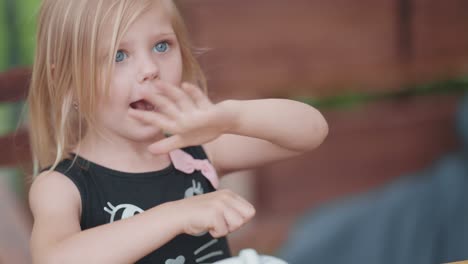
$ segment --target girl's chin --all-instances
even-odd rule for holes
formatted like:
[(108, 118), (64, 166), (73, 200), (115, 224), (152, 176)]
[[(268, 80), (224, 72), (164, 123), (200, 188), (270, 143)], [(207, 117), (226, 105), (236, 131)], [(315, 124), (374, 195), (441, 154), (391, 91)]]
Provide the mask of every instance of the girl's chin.
[(165, 135), (162, 130), (153, 128), (151, 129), (144, 129), (135, 134), (135, 139), (138, 141), (156, 141), (165, 138)]

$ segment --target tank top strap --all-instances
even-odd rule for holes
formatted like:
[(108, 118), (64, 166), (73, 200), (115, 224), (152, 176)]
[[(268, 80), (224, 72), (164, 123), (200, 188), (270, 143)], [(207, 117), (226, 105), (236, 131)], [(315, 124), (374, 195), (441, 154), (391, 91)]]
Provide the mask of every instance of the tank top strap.
[(196, 159), (208, 159), (208, 157), (204, 149), (201, 145), (196, 145), (198, 146), (193, 146), (182, 148), (182, 150), (186, 152)]

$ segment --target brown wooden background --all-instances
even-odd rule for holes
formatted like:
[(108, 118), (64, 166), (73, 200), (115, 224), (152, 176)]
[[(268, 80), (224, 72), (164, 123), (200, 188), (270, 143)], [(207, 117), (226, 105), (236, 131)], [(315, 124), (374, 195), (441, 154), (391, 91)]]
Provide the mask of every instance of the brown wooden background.
[[(236, 1), (203, 0), (186, 2), (185, 12), (196, 46), (209, 49), (200, 57), (208, 76), (211, 96), (219, 100), (226, 98), (286, 97), (301, 95), (317, 97), (331, 96), (352, 91), (365, 92), (380, 92), (397, 91), (409, 85), (457, 76), (468, 73), (468, 14), (468, 2), (461, 0), (440, 1), (436, 0), (369, 0), (357, 1), (335, 0), (278, 0)], [(304, 210), (311, 209), (327, 201), (363, 191), (386, 183), (406, 173), (414, 172), (428, 165), (441, 155), (456, 148), (457, 141), (454, 129), (454, 115), (459, 96), (428, 96), (385, 102), (377, 102), (354, 109), (328, 111), (324, 112), (330, 126), (330, 134), (326, 141), (315, 153), (256, 170), (256, 202), (259, 214), (254, 222), (231, 238), (234, 251), (244, 247), (252, 247), (271, 254), (281, 245), (291, 225)]]
[(289, 95), (298, 93), (310, 95), (331, 95), (350, 90), (372, 91), (379, 90), (399, 89), (402, 84), (424, 81), (444, 76), (453, 76), (467, 70), (468, 51), (467, 14), (468, 3), (463, 0), (365, 0), (357, 1), (335, 0), (235, 0), (199, 0), (195, 1), (183, 1), (189, 27), (192, 31), (196, 46), (212, 49), (201, 57), (210, 80), (211, 92), (216, 98), (233, 97), (248, 98), (255, 96)]
[[(408, 84), (428, 82), (442, 78), (457, 76), (468, 72), (468, 0), (363, 0), (359, 1), (337, 0), (182, 0), (184, 14), (197, 47), (210, 48), (200, 58), (209, 79), (210, 94), (215, 101), (231, 98), (287, 97), (300, 95), (315, 96), (330, 96), (352, 91), (396, 91)], [(330, 133), (325, 143), (314, 153), (255, 170), (255, 201), (259, 213), (252, 223), (230, 237), (234, 254), (241, 248), (252, 247), (263, 253), (273, 253), (281, 245), (291, 225), (304, 210), (311, 209), (329, 200), (364, 191), (429, 165), (437, 157), (457, 147), (454, 125), (454, 114), (459, 96), (429, 96), (377, 102), (350, 109), (323, 111), (330, 125)], [(9, 72), (5, 79), (0, 79), (0, 101), (24, 98), (28, 79), (28, 70)], [(20, 134), (15, 143), (5, 137), (0, 139), (1, 148), (0, 160), (2, 165), (29, 160), (25, 134)], [(11, 231), (0, 235), (0, 249), (0, 263), (12, 263), (9, 259), (19, 259), (17, 251), (3, 249), (13, 234), (6, 221), (1, 220), (0, 229)]]

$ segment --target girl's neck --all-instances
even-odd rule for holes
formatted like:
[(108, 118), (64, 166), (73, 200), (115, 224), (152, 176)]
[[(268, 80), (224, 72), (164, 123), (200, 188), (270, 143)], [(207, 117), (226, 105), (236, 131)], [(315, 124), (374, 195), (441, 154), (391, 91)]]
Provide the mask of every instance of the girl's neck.
[(90, 133), (84, 137), (79, 146), (73, 151), (78, 155), (86, 159), (98, 164), (118, 171), (138, 173), (140, 172), (157, 171), (167, 167), (171, 162), (169, 154), (155, 155), (149, 152), (147, 148), (151, 144), (164, 137), (163, 135), (160, 136), (149, 142), (134, 142), (120, 138), (104, 138), (98, 135)]

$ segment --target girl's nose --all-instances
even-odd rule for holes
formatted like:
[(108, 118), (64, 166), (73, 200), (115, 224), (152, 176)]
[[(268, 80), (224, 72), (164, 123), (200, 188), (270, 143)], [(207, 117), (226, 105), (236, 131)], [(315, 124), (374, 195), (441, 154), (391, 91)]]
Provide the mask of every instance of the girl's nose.
[(156, 63), (155, 63), (151, 61), (147, 60), (141, 67), (138, 78), (138, 82), (141, 83), (154, 80), (157, 79), (159, 79), (159, 68)]

